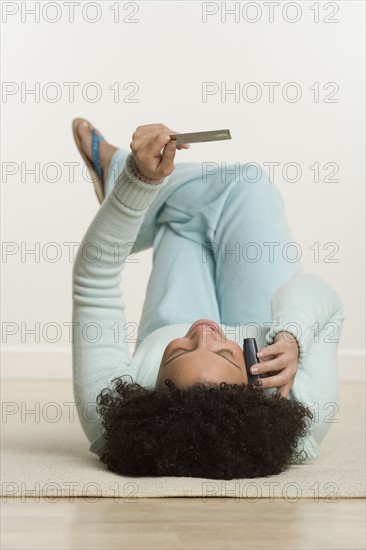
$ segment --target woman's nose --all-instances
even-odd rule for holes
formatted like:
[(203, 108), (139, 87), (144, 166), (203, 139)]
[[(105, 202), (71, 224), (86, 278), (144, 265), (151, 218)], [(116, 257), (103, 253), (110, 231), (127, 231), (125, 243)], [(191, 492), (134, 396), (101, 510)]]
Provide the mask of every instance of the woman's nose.
[(191, 335), (192, 340), (196, 342), (198, 346), (202, 346), (204, 347), (213, 343), (218, 340), (218, 335), (211, 330), (209, 329), (206, 331), (196, 331)]

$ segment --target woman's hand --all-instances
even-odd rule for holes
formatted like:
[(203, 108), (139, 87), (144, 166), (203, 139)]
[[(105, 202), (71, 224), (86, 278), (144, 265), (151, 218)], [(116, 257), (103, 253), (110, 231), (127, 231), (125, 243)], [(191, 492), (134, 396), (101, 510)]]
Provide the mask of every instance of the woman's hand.
[(176, 149), (189, 148), (190, 144), (181, 144), (177, 145), (175, 141), (171, 141), (169, 135), (179, 133), (172, 130), (163, 124), (147, 124), (149, 125), (138, 126), (132, 137), (132, 141), (130, 147), (133, 153), (136, 164), (141, 174), (147, 178), (159, 180), (169, 175), (173, 172)]
[(281, 394), (283, 397), (287, 397), (292, 386), (298, 369), (297, 365), (298, 361), (299, 350), (296, 339), (289, 332), (279, 332), (274, 339), (274, 343), (261, 349), (258, 353), (261, 362), (255, 366), (259, 369), (258, 374), (262, 375), (266, 373), (267, 377), (261, 379), (261, 384), (257, 388), (264, 389), (273, 387), (277, 387), (277, 393)]

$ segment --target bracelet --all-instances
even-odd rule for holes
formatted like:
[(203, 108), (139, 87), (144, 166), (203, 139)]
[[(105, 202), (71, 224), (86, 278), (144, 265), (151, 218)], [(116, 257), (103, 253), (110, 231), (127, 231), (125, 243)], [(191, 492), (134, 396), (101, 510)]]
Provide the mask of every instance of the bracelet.
[(135, 177), (147, 183), (154, 185), (162, 183), (164, 180), (164, 178), (158, 180), (152, 178), (148, 178), (142, 174), (139, 170), (134, 157), (132, 155), (130, 163), (131, 170)]

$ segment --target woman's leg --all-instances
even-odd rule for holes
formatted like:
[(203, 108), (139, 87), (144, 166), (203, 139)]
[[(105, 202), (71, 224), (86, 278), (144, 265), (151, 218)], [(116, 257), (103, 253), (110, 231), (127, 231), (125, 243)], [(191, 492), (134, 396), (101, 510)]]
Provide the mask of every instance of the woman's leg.
[(155, 230), (154, 251), (154, 262), (141, 321), (142, 329), (142, 338), (147, 334), (146, 327), (157, 328), (171, 323), (192, 322), (197, 318), (210, 318), (229, 326), (271, 322), (270, 302), (273, 293), (297, 272), (303, 270), (299, 257), (299, 248), (292, 244), (293, 238), (285, 216), (283, 200), (278, 190), (263, 173), (259, 181), (253, 182), (254, 177), (249, 168), (241, 164), (242, 172), (248, 176), (237, 179), (231, 176), (226, 183), (222, 172), (203, 180), (201, 164), (197, 163), (178, 166), (172, 177), (169, 197), (159, 197), (164, 204), (150, 226)]
[[(236, 165), (227, 165), (226, 172), (231, 174), (228, 178), (222, 169), (204, 178), (201, 163), (190, 163), (177, 163), (174, 171), (169, 177), (169, 182), (148, 210), (135, 243), (134, 253), (154, 246), (153, 266), (148, 286), (141, 319), (138, 344), (153, 330), (168, 324), (191, 322), (200, 317), (210, 318), (230, 326), (249, 323), (261, 324), (271, 321), (270, 302), (272, 294), (297, 271), (303, 270), (299, 257), (299, 248), (292, 244), (293, 238), (285, 216), (283, 199), (274, 184), (270, 183), (264, 171), (259, 177), (249, 165), (240, 164), (240, 177), (234, 176)], [(125, 150), (119, 150), (113, 155), (106, 183), (106, 194), (110, 192), (129, 152)]]
[(293, 243), (293, 237), (285, 215), (284, 201), (275, 185), (269, 181), (267, 175), (263, 172), (259, 181), (254, 181), (256, 176), (252, 169), (252, 174), (248, 171), (249, 180), (242, 179), (234, 183), (222, 207), (222, 214), (217, 224), (212, 246), (216, 264), (216, 284), (221, 318), (223, 323), (232, 326), (238, 324), (254, 323), (263, 324), (271, 321), (270, 305), (272, 294), (298, 271), (304, 271), (301, 262), (301, 249), (298, 244)]
[(122, 171), (125, 164), (126, 159), (130, 151), (125, 149), (118, 149), (112, 156), (106, 176), (104, 185), (105, 197), (107, 197), (112, 190), (119, 175)]
[[(136, 345), (136, 349), (146, 336), (156, 329), (169, 324), (189, 322), (201, 317), (209, 318), (221, 322), (216, 297), (214, 260), (212, 257), (203, 263), (201, 242), (204, 229), (199, 219), (190, 213), (191, 197), (184, 208), (183, 202), (187, 186), (200, 186), (200, 163), (176, 163), (175, 171), (169, 177), (169, 182), (146, 212), (143, 222), (131, 253), (135, 253), (153, 247), (153, 267), (149, 280), (140, 323)], [(112, 157), (106, 177), (105, 196), (109, 195), (130, 151), (120, 148)], [(175, 210), (177, 203), (182, 210)]]
[(163, 225), (158, 232), (155, 240), (153, 258), (153, 266), (148, 283), (146, 294), (141, 317), (136, 348), (151, 332), (166, 325), (182, 323), (191, 323), (200, 318), (212, 319), (220, 324), (220, 315), (217, 300), (215, 284), (215, 267), (213, 258), (209, 258), (208, 262), (202, 264), (202, 252), (201, 245), (196, 242), (179, 235), (167, 225)]

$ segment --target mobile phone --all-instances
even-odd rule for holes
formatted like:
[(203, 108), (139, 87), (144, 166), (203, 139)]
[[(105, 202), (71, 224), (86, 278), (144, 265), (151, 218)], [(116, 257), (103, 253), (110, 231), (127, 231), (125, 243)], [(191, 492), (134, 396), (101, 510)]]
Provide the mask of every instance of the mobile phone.
[(255, 380), (259, 379), (261, 377), (260, 374), (253, 375), (250, 371), (251, 367), (255, 364), (259, 363), (259, 360), (257, 356), (258, 349), (257, 348), (257, 344), (255, 338), (245, 338), (243, 341), (243, 352), (244, 358), (247, 374), (249, 384), (253, 384)]

